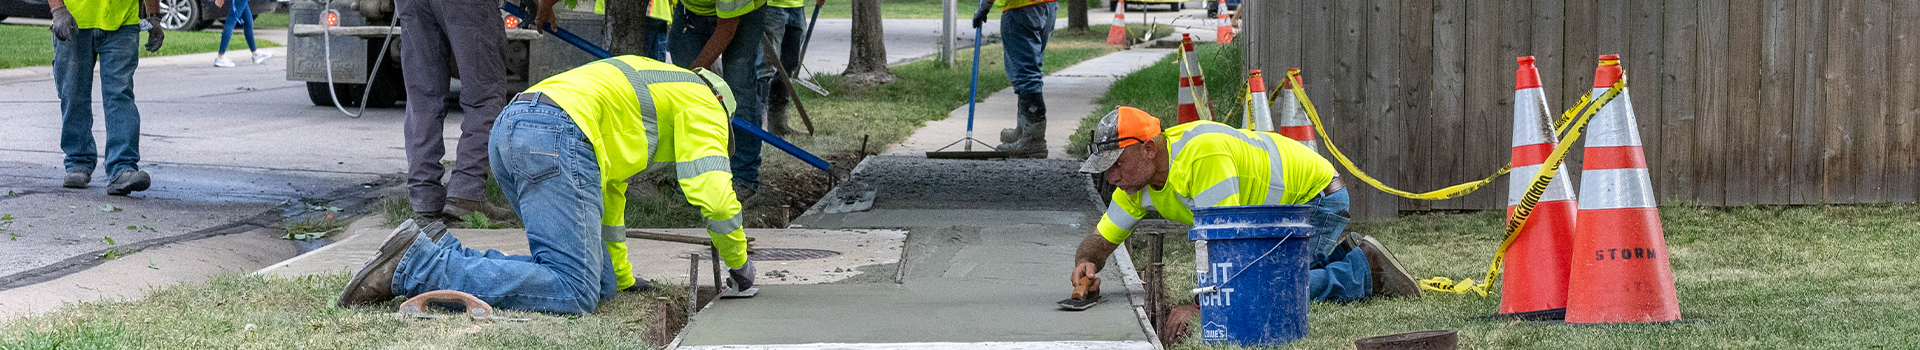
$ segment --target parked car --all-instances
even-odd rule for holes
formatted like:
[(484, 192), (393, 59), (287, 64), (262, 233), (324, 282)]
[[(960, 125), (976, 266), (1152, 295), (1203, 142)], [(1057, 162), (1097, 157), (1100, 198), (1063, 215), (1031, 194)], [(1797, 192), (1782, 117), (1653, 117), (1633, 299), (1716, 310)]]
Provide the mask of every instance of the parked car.
[[(157, 25), (170, 30), (198, 30), (205, 29), (216, 21), (224, 19), (228, 8), (214, 5), (212, 0), (159, 0), (159, 6), (163, 16)], [(11, 17), (36, 18), (52, 18), (47, 0), (0, 0), (0, 19)], [(256, 14), (275, 11), (280, 4), (274, 0), (248, 0)]]

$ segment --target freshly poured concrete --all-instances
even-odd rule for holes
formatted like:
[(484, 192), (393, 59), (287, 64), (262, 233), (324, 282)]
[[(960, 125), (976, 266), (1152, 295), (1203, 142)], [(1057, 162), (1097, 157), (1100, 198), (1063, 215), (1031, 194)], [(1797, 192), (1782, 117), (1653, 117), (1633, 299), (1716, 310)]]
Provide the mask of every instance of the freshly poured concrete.
[(1059, 160), (943, 161), (884, 156), (873, 158), (851, 182), (865, 182), (878, 192), (873, 211), (806, 215), (794, 223), (805, 228), (905, 228), (909, 231), (903, 280), (896, 282), (764, 287), (755, 299), (724, 299), (696, 315), (681, 339), (682, 349), (780, 348), (817, 349), (917, 348), (1100, 349), (1153, 349), (1130, 303), (1122, 267), (1110, 263), (1103, 273), (1103, 303), (1087, 311), (1059, 311), (1055, 304), (1072, 290), (1067, 277), (1075, 248), (1100, 218), (1086, 179), (1071, 172), (1077, 162)]

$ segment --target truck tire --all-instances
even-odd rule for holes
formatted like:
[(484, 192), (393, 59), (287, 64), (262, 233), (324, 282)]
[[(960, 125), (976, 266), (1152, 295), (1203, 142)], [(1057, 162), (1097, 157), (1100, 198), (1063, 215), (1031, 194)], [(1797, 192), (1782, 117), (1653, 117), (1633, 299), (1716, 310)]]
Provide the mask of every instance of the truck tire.
[[(395, 106), (399, 101), (404, 99), (405, 93), (404, 88), (397, 84), (389, 83), (374, 86), (374, 91), (367, 97), (367, 108), (387, 108)], [(345, 107), (358, 107), (367, 85), (361, 84), (333, 83), (341, 104)], [(310, 100), (315, 106), (330, 107), (335, 105), (328, 90), (329, 84), (322, 82), (307, 82), (307, 89)]]

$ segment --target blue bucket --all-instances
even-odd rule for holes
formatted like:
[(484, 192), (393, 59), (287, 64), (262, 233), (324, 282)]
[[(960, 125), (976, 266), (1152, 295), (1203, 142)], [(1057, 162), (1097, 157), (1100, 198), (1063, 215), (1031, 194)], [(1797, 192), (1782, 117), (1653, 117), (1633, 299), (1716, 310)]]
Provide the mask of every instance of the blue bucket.
[(1196, 241), (1196, 262), (1205, 262), (1203, 270), (1199, 269), (1197, 297), (1201, 307), (1202, 328), (1201, 341), (1211, 343), (1233, 343), (1243, 345), (1269, 345), (1280, 344), (1304, 337), (1308, 331), (1308, 271), (1311, 258), (1306, 244), (1313, 231), (1310, 221), (1311, 207), (1302, 205), (1227, 206), (1196, 210), (1188, 239)]

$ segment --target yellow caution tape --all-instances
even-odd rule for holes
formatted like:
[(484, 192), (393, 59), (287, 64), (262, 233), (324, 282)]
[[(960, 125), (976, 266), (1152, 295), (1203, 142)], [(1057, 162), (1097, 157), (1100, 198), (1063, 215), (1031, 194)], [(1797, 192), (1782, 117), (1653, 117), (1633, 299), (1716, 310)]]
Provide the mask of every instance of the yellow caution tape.
[[(1204, 85), (1198, 86), (1190, 86), (1187, 93), (1190, 95), (1190, 99), (1194, 101), (1195, 107), (1199, 120), (1216, 121), (1213, 114), (1212, 105), (1210, 98), (1206, 93)], [(1184, 49), (1176, 50), (1179, 54), (1179, 66), (1184, 76), (1197, 77), (1204, 83), (1203, 68), (1197, 63), (1198, 57), (1187, 57)], [(1192, 71), (1188, 71), (1188, 60), (1196, 60), (1192, 62)]]
[[(1584, 96), (1575, 111), (1582, 111), (1568, 126), (1566, 122), (1556, 123), (1566, 125), (1564, 136), (1560, 138), (1554, 150), (1543, 163), (1543, 167), (1537, 173), (1507, 223), (1504, 238), (1493, 257), (1483, 280), (1477, 286), (1472, 279), (1462, 279), (1458, 284), (1446, 277), (1435, 277), (1418, 281), (1423, 290), (1464, 294), (1472, 292), (1484, 297), (1489, 295), (1493, 279), (1500, 273), (1506, 253), (1519, 236), (1518, 234), (1528, 221), (1539, 200), (1558, 171), (1573, 142), (1579, 139), (1590, 118), (1624, 89), (1624, 80), (1620, 80), (1597, 98), (1590, 101)], [(1563, 121), (1573, 114), (1563, 114)]]
[[(1424, 193), (1416, 193), (1390, 187), (1363, 172), (1345, 155), (1335, 145), (1319, 117), (1316, 109), (1301, 86), (1296, 86), (1291, 89), (1293, 94), (1299, 101), (1327, 149), (1354, 177), (1384, 192), (1406, 198), (1422, 200), (1442, 200), (1456, 198), (1471, 193), (1510, 171), (1511, 164), (1502, 167), (1494, 173), (1480, 180), (1456, 185)], [(1295, 81), (1299, 73), (1295, 71), (1288, 71), (1286, 81)]]

